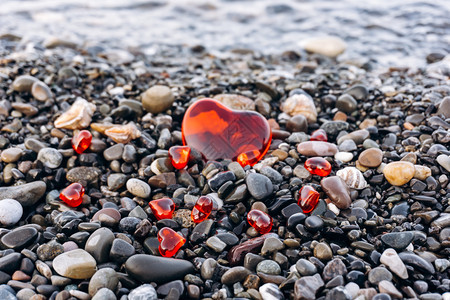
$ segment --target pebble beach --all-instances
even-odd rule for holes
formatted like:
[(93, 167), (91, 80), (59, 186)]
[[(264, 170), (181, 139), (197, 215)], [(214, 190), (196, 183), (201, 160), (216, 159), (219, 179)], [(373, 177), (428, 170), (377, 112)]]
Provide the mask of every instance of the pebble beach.
[[(283, 41), (281, 49), (261, 51), (268, 39), (255, 38), (253, 48), (241, 43), (210, 45), (207, 38), (177, 45), (158, 43), (147, 45), (120, 45), (111, 39), (93, 43), (93, 35), (74, 38), (64, 35), (20, 34), (21, 28), (29, 29), (26, 22), (15, 30), (0, 31), (0, 299), (38, 300), (260, 299), (334, 299), (382, 300), (397, 299), (450, 300), (450, 148), (450, 60), (445, 21), (436, 16), (435, 34), (444, 38), (416, 51), (409, 48), (407, 57), (379, 48), (354, 49), (351, 39), (332, 34), (302, 39), (301, 46)], [(256, 112), (266, 119), (273, 135), (267, 153), (251, 167), (230, 159), (208, 160), (192, 146), (186, 167), (176, 168), (169, 150), (184, 143), (182, 123), (190, 106), (204, 98), (213, 98), (231, 110)], [(168, 227), (186, 242), (170, 257), (161, 256), (161, 230)], [(295, 1), (289, 5), (265, 5), (264, 12), (276, 20), (297, 13), (302, 3)], [(247, 220), (250, 210), (263, 212), (272, 218), (271, 231), (261, 234)], [(212, 200), (212, 212), (206, 220), (196, 224), (190, 215), (202, 195)], [(150, 201), (171, 198), (175, 207), (171, 218), (159, 218)], [(78, 206), (62, 200), (61, 192), (76, 182), (84, 192)], [(318, 192), (318, 202), (307, 212), (299, 205), (305, 185)], [(72, 143), (81, 130), (88, 130), (93, 140), (78, 154)], [(309, 162), (330, 166), (330, 172), (320, 176), (309, 171)], [(159, 9), (173, 13), (173, 2), (166, 5), (149, 4), (125, 9)], [(228, 18), (230, 8), (219, 0), (216, 10)], [(4, 5), (14, 14), (13, 0)], [(382, 57), (398, 57), (399, 65)], [(414, 3), (438, 10), (436, 6)], [(204, 10), (214, 10), (205, 4)]]

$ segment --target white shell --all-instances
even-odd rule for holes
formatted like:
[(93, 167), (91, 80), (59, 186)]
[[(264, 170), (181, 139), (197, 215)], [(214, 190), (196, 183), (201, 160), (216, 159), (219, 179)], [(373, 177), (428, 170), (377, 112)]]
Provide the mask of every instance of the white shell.
[(55, 120), (54, 124), (56, 128), (73, 129), (71, 130), (78, 129), (82, 129), (87, 127), (91, 124), (92, 116), (96, 109), (95, 105), (82, 98), (78, 98), (66, 112), (65, 112)]
[(305, 95), (301, 94), (295, 94), (287, 99), (282, 105), (281, 108), (282, 111), (292, 116), (300, 114), (306, 117), (309, 123), (314, 123), (317, 119), (317, 111), (313, 100), (309, 97)]
[(362, 173), (357, 168), (353, 167), (347, 167), (345, 168), (340, 170), (336, 172), (336, 175), (343, 179), (350, 188), (359, 189), (363, 189), (367, 187), (367, 183)]

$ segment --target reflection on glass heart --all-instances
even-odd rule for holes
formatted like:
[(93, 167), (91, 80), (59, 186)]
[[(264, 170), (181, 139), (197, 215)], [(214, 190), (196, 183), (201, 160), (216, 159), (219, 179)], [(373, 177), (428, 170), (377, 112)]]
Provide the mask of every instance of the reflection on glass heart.
[(269, 148), (271, 141), (272, 135), (270, 127), (267, 121), (263, 116), (256, 112), (250, 111), (235, 111), (228, 108), (213, 99), (202, 99), (191, 105), (186, 112), (182, 124), (182, 131), (183, 143), (201, 152), (206, 160), (231, 159), (237, 161), (243, 166), (256, 164), (265, 154)]
[(153, 200), (149, 202), (149, 207), (151, 208), (152, 212), (156, 218), (157, 219), (159, 220), (164, 219), (171, 219), (174, 211), (175, 209), (175, 205), (172, 199), (168, 198), (163, 198), (161, 199)]
[(176, 232), (172, 229), (168, 227), (163, 227), (158, 233), (157, 237), (159, 242), (160, 242), (159, 249), (160, 254), (165, 257), (171, 257), (175, 255), (181, 247), (185, 244), (186, 240), (185, 238)]
[(76, 207), (80, 205), (82, 202), (85, 191), (84, 187), (81, 184), (77, 183), (72, 183), (61, 192), (59, 198), (63, 201), (68, 205), (72, 207)]

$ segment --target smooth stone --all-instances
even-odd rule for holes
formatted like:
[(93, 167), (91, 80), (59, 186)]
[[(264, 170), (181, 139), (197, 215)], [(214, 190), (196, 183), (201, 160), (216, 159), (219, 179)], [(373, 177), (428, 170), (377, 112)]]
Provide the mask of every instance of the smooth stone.
[(294, 300), (312, 300), (316, 299), (316, 294), (319, 289), (325, 285), (322, 279), (319, 274), (312, 276), (306, 276), (299, 279), (295, 282), (294, 289)]
[(127, 176), (125, 174), (117, 173), (113, 173), (115, 174), (110, 174), (107, 179), (107, 181), (108, 189), (111, 191), (116, 191), (121, 188), (126, 184), (127, 180)]
[(103, 208), (96, 212), (92, 218), (92, 221), (99, 221), (102, 225), (107, 226), (113, 226), (119, 223), (121, 219), (121, 216), (118, 210), (114, 208)]
[(227, 166), (228, 170), (233, 172), (234, 173), (237, 180), (243, 179), (245, 176), (245, 172), (241, 165), (237, 162), (232, 162)]
[(0, 157), (3, 162), (8, 163), (13, 163), (18, 161), (21, 157), (23, 152), (22, 151), (20, 148), (14, 148), (16, 147), (12, 148), (9, 148), (2, 151)]
[(49, 168), (54, 169), (58, 168), (61, 164), (63, 160), (63, 156), (62, 155), (57, 149), (51, 148), (42, 148), (39, 152), (37, 158), (37, 160), (41, 161), (44, 165), (45, 166)]
[(259, 292), (263, 300), (284, 300), (285, 298), (283, 294), (277, 285), (273, 283), (267, 283), (259, 287)]
[(161, 257), (143, 254), (137, 254), (130, 257), (125, 264), (125, 268), (128, 274), (132, 277), (143, 282), (148, 282), (165, 283), (179, 279), (183, 279), (186, 274), (194, 273), (194, 267), (191, 262), (185, 260)]
[(437, 115), (443, 115), (446, 119), (450, 118), (450, 97), (445, 97), (440, 103), (437, 111)]
[(317, 119), (317, 110), (314, 103), (313, 99), (306, 93), (296, 94), (290, 96), (283, 102), (281, 106), (281, 110), (285, 113), (291, 116), (302, 115), (306, 118), (309, 123), (314, 123)]
[(382, 234), (381, 239), (388, 247), (393, 248), (396, 250), (402, 250), (406, 248), (412, 241), (414, 238), (414, 233), (412, 232), (391, 232), (393, 233)]
[(368, 91), (367, 87), (361, 84), (357, 84), (350, 87), (346, 90), (343, 92), (350, 95), (354, 97), (355, 99), (360, 100), (365, 100), (368, 95)]
[(435, 273), (435, 270), (432, 264), (421, 257), (411, 252), (403, 252), (398, 254), (400, 258), (405, 264), (413, 266), (415, 269), (419, 269), (420, 271), (424, 271), (428, 273), (433, 274)]
[(89, 283), (88, 289), (89, 295), (94, 296), (100, 289), (105, 288), (109, 289), (110, 290), (115, 290), (118, 284), (119, 280), (117, 273), (111, 268), (102, 268), (95, 273), (90, 280)]
[(409, 182), (413, 178), (415, 173), (415, 169), (413, 164), (409, 162), (398, 161), (396, 162), (392, 162), (387, 164), (383, 169), (383, 173), (387, 181), (392, 185), (397, 186), (401, 186)]
[[(5, 300), (18, 300), (18, 299), (15, 292), (10, 286), (6, 285), (2, 284), (4, 285), (0, 285), (0, 299)], [(35, 294), (34, 291), (31, 290), (32, 293)], [(26, 297), (30, 297), (27, 293)]]
[(22, 75), (17, 77), (16, 77), (12, 84), (12, 88), (14, 91), (21, 92), (30, 92), (33, 84), (38, 81), (38, 79), (29, 75)]
[(403, 298), (403, 296), (401, 292), (399, 291), (398, 290), (391, 281), (387, 280), (384, 280), (380, 282), (379, 281), (378, 286), (380, 293), (385, 293), (393, 297), (394, 298), (399, 298), (399, 299)]
[(300, 275), (304, 276), (308, 276), (313, 275), (317, 273), (317, 269), (315, 265), (309, 261), (305, 259), (299, 259), (296, 264), (296, 268)]
[(322, 276), (325, 281), (328, 281), (338, 276), (344, 276), (347, 274), (347, 270), (345, 265), (340, 258), (336, 258), (327, 263), (323, 270)]
[(221, 253), (227, 246), (227, 244), (220, 240), (218, 237), (215, 236), (208, 238), (205, 244), (216, 252)]
[(38, 234), (38, 232), (36, 228), (29, 226), (22, 226), (13, 230), (2, 236), (1, 240), (1, 244), (8, 248), (16, 250), (23, 249), (35, 240)]
[(430, 168), (426, 166), (418, 165), (414, 165), (415, 170), (414, 177), (415, 178), (421, 180), (425, 180), (432, 175), (432, 172)]
[(391, 248), (387, 248), (382, 254), (380, 258), (380, 262), (386, 265), (392, 272), (398, 276), (403, 279), (407, 279), (408, 275), (406, 267), (395, 250)]
[(269, 178), (263, 175), (256, 173), (251, 173), (247, 175), (246, 179), (246, 183), (248, 190), (252, 197), (253, 197), (257, 200), (261, 200), (266, 198), (272, 194), (273, 190), (273, 185)]
[(148, 89), (141, 95), (143, 108), (147, 111), (151, 113), (156, 114), (166, 111), (167, 109), (171, 107), (174, 101), (174, 96), (170, 88), (166, 86), (159, 85), (155, 85)]
[(201, 277), (205, 280), (209, 280), (213, 278), (214, 272), (217, 266), (217, 261), (212, 258), (207, 258), (202, 264), (200, 269)]
[(23, 214), (23, 209), (21, 204), (17, 201), (13, 199), (3, 199), (5, 200), (0, 200), (0, 224), (5, 225), (3, 226), (8, 226), (16, 224), (21, 218)]
[(348, 152), (357, 150), (357, 146), (355, 142), (354, 141), (349, 139), (350, 140), (345, 140), (338, 146), (339, 150), (340, 151), (344, 152)]
[(229, 171), (224, 171), (226, 172), (220, 172), (207, 181), (212, 191), (217, 192), (219, 189), (225, 182), (230, 181), (234, 181), (237, 179), (236, 178), (233, 172)]
[(37, 82), (34, 82), (31, 88), (31, 93), (36, 100), (44, 102), (52, 98), (52, 93), (49, 87), (44, 82), (40, 81), (35, 81)]
[(117, 298), (113, 291), (107, 288), (102, 288), (98, 290), (98, 291), (95, 295), (91, 300), (117, 300)]
[(66, 179), (70, 182), (87, 183), (95, 183), (97, 182), (99, 177), (102, 173), (99, 168), (93, 167), (87, 167), (84, 166), (80, 167), (76, 167), (69, 170), (66, 175)]
[(290, 132), (306, 132), (308, 128), (308, 121), (306, 117), (303, 115), (299, 114), (294, 116), (286, 122), (286, 129)]
[(256, 268), (256, 272), (261, 273), (272, 275), (278, 275), (281, 273), (281, 269), (279, 265), (279, 264), (272, 260), (264, 260), (259, 263), (258, 264)]
[(335, 159), (340, 161), (344, 163), (350, 162), (353, 158), (354, 157), (352, 153), (348, 152), (337, 152), (334, 156)]
[(135, 254), (135, 248), (130, 244), (122, 239), (116, 238), (113, 242), (111, 248), (109, 256), (110, 258), (111, 259), (120, 263), (124, 263), (128, 258)]
[(351, 95), (347, 94), (343, 94), (337, 99), (336, 104), (336, 108), (341, 111), (345, 113), (351, 114), (352, 113), (357, 109), (357, 102)]
[(0, 271), (9, 274), (11, 274), (19, 268), (22, 257), (23, 256), (19, 253), (11, 253), (0, 258)]
[(262, 255), (266, 255), (280, 250), (284, 249), (284, 245), (282, 241), (280, 239), (273, 237), (269, 237), (264, 241), (263, 246), (261, 249), (261, 253)]
[(436, 159), (436, 160), (443, 168), (449, 172), (450, 172), (450, 156), (444, 154), (440, 154)]
[(126, 186), (128, 191), (135, 196), (146, 199), (150, 197), (151, 189), (149, 185), (145, 182), (141, 180), (133, 178), (132, 178), (127, 181)]
[(128, 300), (157, 300), (158, 298), (157, 293), (154, 287), (150, 284), (144, 284), (132, 290), (128, 296)]
[(337, 140), (337, 142), (339, 145), (346, 140), (350, 140), (354, 141), (356, 145), (362, 144), (365, 140), (369, 138), (370, 134), (369, 131), (365, 130), (357, 130), (342, 136)]
[(352, 201), (350, 195), (349, 187), (347, 185), (340, 177), (336, 176), (332, 176), (321, 179), (321, 184), (322, 188), (333, 203), (340, 209), (345, 209), (349, 208)]
[(301, 154), (307, 156), (334, 156), (338, 151), (338, 149), (336, 145), (331, 143), (320, 141), (306, 141), (308, 142), (303, 142), (298, 145), (297, 147), (297, 151)]
[(328, 260), (332, 259), (333, 255), (332, 250), (328, 244), (324, 242), (319, 242), (314, 248), (314, 256), (319, 259), (322, 260)]
[(0, 187), (0, 199), (15, 199), (23, 206), (31, 206), (35, 204), (44, 194), (47, 188), (46, 184), (42, 181), (36, 181), (16, 186)]
[(115, 240), (114, 233), (110, 229), (106, 228), (100, 228), (93, 232), (86, 242), (85, 249), (90, 255), (92, 255), (99, 265), (100, 264), (109, 261), (109, 254), (114, 238)]
[(373, 168), (377, 167), (381, 164), (383, 156), (383, 152), (380, 149), (376, 148), (370, 148), (368, 149), (367, 149), (362, 152), (361, 153), (358, 158), (358, 162), (362, 165), (366, 167)]
[(328, 121), (321, 125), (321, 129), (325, 130), (329, 138), (333, 138), (335, 137), (341, 132), (348, 129), (349, 125), (347, 122), (341, 121)]
[(382, 267), (377, 267), (369, 271), (368, 278), (369, 282), (374, 285), (376, 285), (380, 282), (384, 280), (391, 281), (393, 276), (392, 275), (386, 268)]
[(76, 249), (59, 255), (53, 260), (53, 268), (59, 275), (73, 279), (88, 279), (92, 277), (96, 271), (96, 261), (89, 253), (84, 250), (80, 249)]
[(335, 57), (343, 53), (347, 49), (347, 44), (341, 38), (334, 36), (326, 36), (322, 37), (316, 37), (308, 39), (303, 42), (303, 48), (308, 52), (315, 53), (331, 57)]
[(112, 146), (104, 150), (103, 155), (104, 157), (107, 161), (120, 160), (122, 157), (124, 149), (124, 145), (120, 143)]
[(247, 269), (241, 266), (235, 266), (237, 267), (233, 267), (228, 270), (222, 275), (221, 280), (222, 284), (229, 285), (231, 285), (237, 282), (240, 282), (244, 280), (251, 272)]

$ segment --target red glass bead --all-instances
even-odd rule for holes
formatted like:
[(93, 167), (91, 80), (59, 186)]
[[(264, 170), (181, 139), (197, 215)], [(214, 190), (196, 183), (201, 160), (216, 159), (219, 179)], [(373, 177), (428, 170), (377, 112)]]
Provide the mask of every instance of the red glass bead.
[(209, 197), (205, 196), (201, 196), (196, 202), (191, 214), (191, 218), (194, 223), (199, 223), (207, 219), (211, 212), (213, 207), (213, 203), (211, 199)]
[(168, 151), (172, 164), (176, 169), (181, 169), (185, 168), (188, 162), (190, 153), (191, 150), (189, 146), (172, 146)]
[(299, 192), (299, 197), (298, 204), (304, 213), (308, 213), (315, 209), (318, 203), (320, 194), (311, 186), (303, 186)]
[(168, 198), (163, 198), (161, 199), (153, 200), (149, 202), (149, 206), (157, 220), (166, 219), (171, 219), (174, 211), (175, 209), (175, 205), (172, 199)]
[(85, 190), (84, 188), (81, 184), (77, 183), (72, 183), (61, 192), (59, 198), (63, 201), (68, 205), (71, 207), (77, 207), (82, 203)]
[(311, 133), (310, 140), (313, 141), (323, 141), (327, 142), (328, 140), (327, 133), (322, 129), (318, 129)]
[[(237, 111), (229, 109), (217, 101), (210, 99), (204, 99), (197, 101), (188, 108), (185, 114), (182, 124), (182, 136), (184, 145), (188, 145), (202, 153), (206, 160), (231, 159), (236, 161), (241, 154), (240, 163), (253, 165), (265, 155), (269, 148), (272, 137), (272, 133), (268, 122), (263, 116), (256, 112), (250, 111)], [(247, 155), (246, 159), (243, 154)]]
[(76, 153), (80, 154), (84, 152), (90, 146), (92, 139), (92, 135), (89, 131), (85, 130), (82, 130), (77, 134), (73, 136), (72, 141), (72, 146)]
[(257, 209), (252, 209), (247, 215), (247, 220), (250, 225), (254, 228), (261, 234), (265, 234), (271, 231), (273, 225), (273, 221), (271, 217), (266, 213)]
[(160, 243), (159, 247), (159, 251), (162, 256), (167, 257), (171, 257), (175, 255), (181, 247), (185, 244), (186, 240), (185, 238), (176, 232), (172, 229), (168, 227), (163, 227), (165, 228), (160, 229), (157, 236)]
[(249, 152), (239, 154), (237, 158), (237, 162), (243, 167), (250, 165), (252, 166), (257, 163), (259, 159), (260, 153), (258, 150), (254, 150), (252, 151), (247, 151)]
[(316, 175), (323, 177), (324, 177), (328, 176), (331, 172), (332, 168), (330, 163), (325, 159), (321, 157), (314, 157), (306, 160), (304, 166), (311, 174)]

